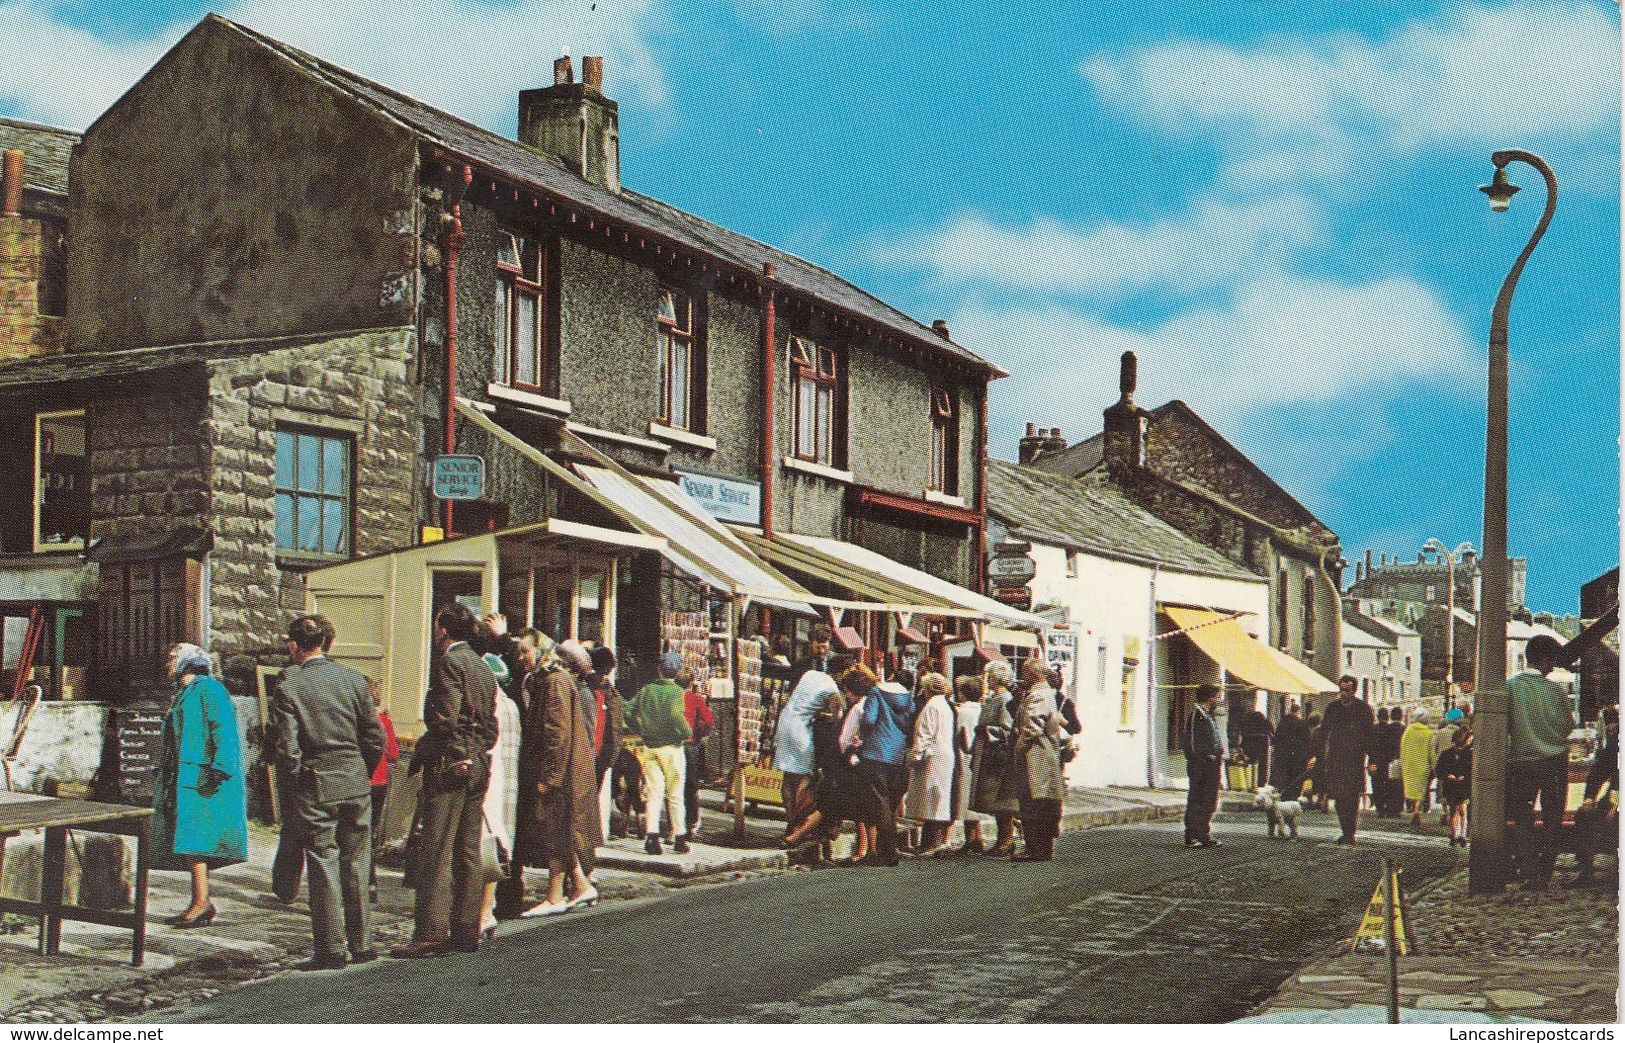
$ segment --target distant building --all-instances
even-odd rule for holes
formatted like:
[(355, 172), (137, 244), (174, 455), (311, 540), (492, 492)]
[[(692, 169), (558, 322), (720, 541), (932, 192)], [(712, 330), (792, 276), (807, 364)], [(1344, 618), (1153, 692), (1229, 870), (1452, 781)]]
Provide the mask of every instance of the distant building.
[[(1602, 707), (1618, 701), (1620, 696), (1619, 653), (1619, 631), (1616, 627), (1602, 645), (1583, 657), (1579, 665), (1581, 713), (1584, 719), (1593, 721)], [(1581, 586), (1579, 606), (1581, 618), (1586, 621), (1594, 620), (1618, 604), (1619, 567), (1616, 567)]]
[(1417, 631), (1394, 621), (1365, 615), (1350, 607), (1345, 609), (1342, 644), (1344, 659), (1341, 672), (1356, 677), (1360, 682), (1359, 695), (1374, 706), (1411, 705), (1423, 696), (1421, 681), (1422, 641)]
[[(1458, 606), (1454, 611), (1455, 624), (1454, 647), (1454, 681), (1459, 691), (1465, 693), (1476, 689), (1477, 616)], [(1420, 635), (1424, 668), (1423, 679), (1442, 688), (1444, 679), (1445, 641), (1445, 608), (1434, 606), (1418, 620), (1416, 628)], [(1567, 640), (1561, 633), (1548, 626), (1513, 619), (1508, 621), (1506, 645), (1506, 668), (1509, 676), (1527, 668), (1526, 646), (1532, 637), (1543, 634), (1562, 642)]]
[[(1356, 563), (1355, 580), (1346, 593), (1359, 602), (1361, 610), (1370, 615), (1382, 615), (1412, 625), (1432, 606), (1450, 605), (1449, 582), (1450, 568), (1443, 559), (1419, 551), (1415, 561), (1401, 561), (1397, 555), (1380, 554), (1373, 563), (1373, 552), (1367, 549), (1363, 562)], [(1481, 607), (1482, 562), (1471, 544), (1463, 543), (1456, 548), (1454, 605), (1476, 614)], [(1529, 621), (1531, 617), (1525, 605), (1527, 558), (1510, 558), (1508, 606), (1514, 617)]]

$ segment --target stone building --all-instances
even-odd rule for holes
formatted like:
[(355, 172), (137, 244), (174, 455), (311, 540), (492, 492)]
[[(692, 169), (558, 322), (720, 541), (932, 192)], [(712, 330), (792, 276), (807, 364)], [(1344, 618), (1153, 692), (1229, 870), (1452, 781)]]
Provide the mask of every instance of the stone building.
[(6, 151), (3, 198), (0, 208), (0, 362), (56, 352), (62, 348), (62, 318), (64, 314), (68, 163), (77, 133), (0, 117), (0, 148)]
[[(1439, 556), (1419, 551), (1415, 561), (1401, 561), (1398, 555), (1379, 554), (1373, 562), (1373, 552), (1367, 549), (1363, 561), (1356, 564), (1355, 582), (1348, 588), (1348, 595), (1357, 600), (1365, 611), (1413, 624), (1432, 606), (1448, 606), (1451, 567)], [(1463, 543), (1454, 550), (1455, 605), (1474, 613), (1479, 610), (1482, 583), (1480, 558), (1470, 543)], [(1524, 604), (1527, 581), (1527, 558), (1509, 558), (1509, 606), (1513, 617), (1531, 622), (1531, 614)]]
[[(645, 522), (567, 468), (581, 463), (683, 484), (756, 541), (763, 557), (799, 561), (776, 534), (846, 542), (939, 581), (980, 586), (987, 384), (1003, 372), (955, 343), (942, 322), (926, 327), (825, 270), (637, 193), (620, 184), (618, 107), (604, 92), (601, 59), (555, 63), (553, 84), (519, 95), (519, 141), (494, 134), (213, 14), (197, 25), (86, 131), (72, 151), (64, 354), (0, 367), (0, 422), (12, 452), (52, 461), (7, 472), (32, 476), (0, 512), (0, 533), (25, 572), (68, 561), (100, 568), (83, 594), (98, 654), (85, 656), (107, 693), (127, 689), (170, 638), (202, 639), (224, 659), (277, 660), (287, 615), (302, 608), (310, 570), (424, 541), (558, 517), (623, 528)], [(655, 651), (659, 611), (708, 605), (659, 554), (644, 554), (618, 578), (629, 592), (616, 643), (641, 654)], [(441, 454), (478, 454), (486, 464), (482, 496), (454, 503), (431, 494), (428, 462)], [(539, 604), (585, 604), (583, 589), (536, 593)], [(822, 595), (851, 595), (826, 571), (807, 580)], [(869, 648), (879, 647), (887, 626), (870, 619)], [(71, 496), (55, 484), (67, 467), (77, 475)]]
[(1136, 362), (1133, 353), (1124, 353), (1119, 401), (1104, 411), (1104, 431), (1069, 447), (1057, 429), (1042, 430), (1030, 423), (1019, 453), (1022, 465), (1114, 487), (1144, 509), (1270, 583), (1269, 642), (1327, 677), (1339, 676), (1342, 550), (1334, 533), (1183, 402), (1176, 400), (1149, 411), (1135, 404)]

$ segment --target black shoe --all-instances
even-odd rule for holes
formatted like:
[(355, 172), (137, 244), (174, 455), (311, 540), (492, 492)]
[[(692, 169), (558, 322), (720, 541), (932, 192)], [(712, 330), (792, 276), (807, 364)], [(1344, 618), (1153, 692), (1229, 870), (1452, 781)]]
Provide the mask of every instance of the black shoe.
[(685, 836), (681, 836), (676, 839), (673, 848), (674, 853), (679, 854), (687, 854), (691, 850), (688, 838)]
[(1335, 843), (1340, 846), (1355, 846), (1356, 843), (1354, 838), (1346, 835), (1339, 837)]
[(189, 929), (203, 927), (213, 922), (217, 915), (217, 909), (211, 901), (200, 913), (193, 917), (189, 918), (182, 914), (169, 920), (171, 925), (178, 929)]
[(1222, 846), (1222, 842), (1217, 839), (1211, 837), (1200, 841), (1200, 846), (1206, 848), (1216, 848)]
[(357, 953), (353, 953), (349, 958), (350, 964), (355, 965), (363, 964), (373, 962), (379, 958), (379, 954), (378, 950), (374, 948), (365, 950)]
[(644, 849), (646, 854), (658, 856), (663, 854), (663, 850), (659, 834), (649, 834), (645, 840)]
[(343, 969), (349, 964), (345, 954), (318, 954), (309, 960), (297, 965), (296, 969), (307, 972), (314, 971), (339, 970)]

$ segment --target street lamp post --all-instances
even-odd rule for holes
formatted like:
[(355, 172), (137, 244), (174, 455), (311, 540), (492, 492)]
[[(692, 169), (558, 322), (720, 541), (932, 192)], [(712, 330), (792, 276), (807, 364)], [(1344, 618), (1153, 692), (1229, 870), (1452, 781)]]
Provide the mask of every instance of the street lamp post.
[(1438, 539), (1434, 538), (1428, 540), (1423, 547), (1423, 551), (1434, 550), (1443, 557), (1447, 566), (1447, 593), (1446, 652), (1444, 698), (1444, 710), (1448, 713), (1453, 703), (1454, 625), (1455, 590), (1454, 585), (1454, 557)]
[(1513, 293), (1524, 266), (1552, 220), (1559, 190), (1554, 173), (1542, 158), (1524, 150), (1502, 150), (1491, 155), (1496, 170), (1491, 185), (1481, 186), (1495, 212), (1505, 212), (1519, 187), (1509, 182), (1505, 167), (1517, 160), (1534, 167), (1544, 177), (1548, 190), (1544, 213), (1503, 283), (1493, 309), (1489, 348), (1481, 608), (1478, 617), (1474, 731), (1476, 751), (1473, 775), (1469, 887), (1470, 893), (1499, 893), (1505, 886), (1508, 869), (1505, 848), (1505, 786), (1508, 746), (1508, 698), (1505, 690), (1509, 571), (1507, 552), (1508, 393), (1508, 321)]

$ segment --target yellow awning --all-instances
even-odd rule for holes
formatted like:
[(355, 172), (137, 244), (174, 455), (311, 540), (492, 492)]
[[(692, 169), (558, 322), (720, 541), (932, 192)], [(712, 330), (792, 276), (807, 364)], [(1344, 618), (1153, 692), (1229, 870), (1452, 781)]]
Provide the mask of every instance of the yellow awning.
[(1162, 605), (1160, 610), (1206, 655), (1230, 674), (1250, 686), (1282, 694), (1308, 695), (1336, 691), (1336, 686), (1311, 669), (1248, 634), (1237, 620), (1208, 610)]
[(987, 624), (983, 628), (983, 645), (1008, 646), (1038, 649), (1037, 635), (1029, 631), (1013, 629)]

